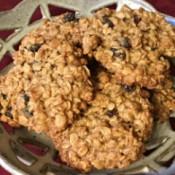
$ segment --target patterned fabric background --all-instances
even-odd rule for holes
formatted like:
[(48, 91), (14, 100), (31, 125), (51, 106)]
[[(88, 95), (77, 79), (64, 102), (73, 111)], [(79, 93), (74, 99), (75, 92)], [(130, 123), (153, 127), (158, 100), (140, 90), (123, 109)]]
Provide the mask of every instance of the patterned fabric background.
[(165, 13), (175, 17), (175, 0), (147, 0), (147, 2), (151, 3), (157, 10), (163, 13)]

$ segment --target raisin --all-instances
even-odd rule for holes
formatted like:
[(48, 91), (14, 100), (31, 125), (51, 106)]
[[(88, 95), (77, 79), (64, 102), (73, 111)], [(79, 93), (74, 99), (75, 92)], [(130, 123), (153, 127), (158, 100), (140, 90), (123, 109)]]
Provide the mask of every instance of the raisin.
[(128, 18), (124, 17), (122, 20), (125, 22), (129, 21), (128, 20)]
[(2, 98), (5, 100), (7, 97), (7, 95), (3, 93), (1, 93)]
[(126, 91), (130, 92), (134, 90), (135, 88), (135, 86), (129, 86), (125, 84), (121, 84), (121, 87), (125, 89)]
[(116, 39), (120, 45), (124, 47), (129, 49), (130, 47), (131, 49), (131, 45), (128, 38), (119, 38), (117, 39)]
[(112, 48), (110, 49), (113, 53), (113, 56), (121, 59), (122, 60), (124, 60), (126, 58), (126, 54), (124, 53), (122, 49), (118, 48)]
[(24, 94), (23, 97), (25, 101), (26, 106), (28, 102), (29, 102), (30, 98), (27, 94), (26, 94)]
[(107, 25), (112, 28), (113, 26), (114, 28), (114, 25), (107, 15), (104, 15), (102, 18), (105, 24), (109, 24)]
[(42, 44), (36, 44), (32, 45), (29, 49), (29, 51), (33, 52), (34, 53), (38, 51), (40, 49), (41, 45)]
[(157, 47), (153, 47), (152, 46), (151, 51), (153, 51), (157, 50)]
[(141, 21), (141, 17), (139, 17), (139, 16), (135, 14), (134, 17), (134, 21), (136, 25)]
[(152, 91), (147, 91), (149, 90), (143, 87), (141, 91), (141, 96), (144, 98), (151, 100), (151, 98), (153, 95)]
[(24, 66), (25, 62), (23, 60), (23, 63), (22, 61), (20, 65), (23, 66)]
[(75, 21), (77, 20), (75, 16), (75, 13), (69, 13), (65, 14), (65, 15), (63, 19), (64, 22), (68, 22)]
[(8, 107), (5, 113), (5, 117), (6, 116), (12, 119), (13, 117), (12, 113), (11, 115), (12, 107)]
[(27, 109), (26, 109), (23, 111), (25, 115), (26, 114), (28, 116), (33, 116), (33, 112), (31, 112)]
[(109, 110), (107, 111), (107, 115), (110, 117), (114, 117), (112, 116), (116, 115), (117, 111), (115, 108), (111, 110)]
[(77, 43), (79, 42), (75, 43), (75, 45), (76, 47), (81, 49), (82, 47), (81, 43)]
[(1, 109), (2, 111), (3, 107), (0, 103), (0, 111)]

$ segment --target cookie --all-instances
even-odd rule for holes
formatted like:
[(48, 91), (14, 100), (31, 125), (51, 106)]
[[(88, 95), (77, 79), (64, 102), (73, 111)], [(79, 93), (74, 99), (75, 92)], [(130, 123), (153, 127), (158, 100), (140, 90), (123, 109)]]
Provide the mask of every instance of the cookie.
[[(76, 33), (77, 29), (77, 24), (78, 20), (75, 18), (75, 14), (71, 13), (67, 13), (58, 16), (51, 20), (48, 19), (44, 20), (42, 24), (37, 28), (29, 32), (23, 39), (20, 44), (19, 49), (15, 54), (13, 58), (15, 64), (21, 64), (24, 62), (29, 62), (35, 59), (36, 56), (36, 59), (42, 59), (40, 53), (42, 49), (43, 48), (47, 45), (50, 45), (53, 49), (56, 48), (57, 52), (62, 55), (64, 55), (67, 53), (72, 53), (77, 56), (81, 56), (83, 54), (82, 53), (81, 49), (77, 47), (75, 41), (74, 43), (72, 38), (72, 33)], [(67, 16), (72, 16), (70, 15), (74, 16), (74, 21), (73, 18), (68, 20)]]
[(116, 80), (120, 82), (129, 86), (138, 85), (142, 87), (146, 87), (149, 89), (153, 89), (160, 83), (165, 79), (164, 73), (168, 71), (170, 66), (168, 61), (164, 56), (175, 56), (175, 40), (173, 39), (175, 35), (174, 28), (169, 24), (165, 21), (164, 17), (157, 13), (149, 12), (142, 9), (136, 10), (132, 10), (126, 7), (124, 7), (119, 13), (114, 10), (104, 9), (98, 11), (92, 18), (92, 22), (97, 23), (91, 25), (99, 31), (101, 40), (101, 44), (94, 52), (94, 57), (110, 72), (115, 74)]
[(1, 92), (0, 95), (0, 121), (8, 123), (10, 126), (15, 127), (19, 127), (20, 125), (17, 119), (16, 121), (13, 117), (12, 113), (12, 109), (11, 104), (8, 103), (7, 99), (7, 95)]
[(155, 120), (158, 122), (162, 122), (166, 121), (169, 117), (172, 111), (175, 110), (175, 91), (173, 85), (173, 81), (172, 77), (168, 74), (166, 77), (165, 81), (161, 84), (155, 89), (151, 92), (151, 95), (150, 100), (152, 103), (154, 107), (154, 112)]
[(128, 87), (123, 85), (119, 85), (112, 77), (111, 75), (101, 68), (97, 71), (97, 75), (92, 82), (95, 89), (95, 99), (90, 103), (90, 107), (83, 113), (80, 119), (75, 122), (72, 126), (61, 133), (53, 136), (52, 138), (56, 147), (59, 151), (62, 160), (66, 162), (70, 166), (85, 172), (92, 170), (93, 168), (102, 169), (123, 168), (128, 166), (133, 162), (139, 159), (142, 155), (144, 149), (144, 143), (149, 137), (152, 130), (153, 120), (149, 101), (142, 96), (141, 89), (138, 87)]
[[(52, 138), (54, 143), (57, 150), (58, 148), (61, 159), (65, 162), (70, 166), (79, 170), (83, 172), (88, 172), (94, 168), (99, 169), (112, 169), (117, 167), (122, 168), (129, 166), (133, 162), (137, 160), (142, 156), (144, 148), (144, 143), (137, 138), (139, 137), (135, 137), (131, 129), (129, 129), (119, 122), (115, 110), (111, 110), (107, 112), (105, 104), (104, 105), (105, 111), (102, 106), (94, 106), (89, 108), (82, 118), (77, 121), (69, 128), (64, 131), (60, 134)], [(105, 95), (99, 92), (94, 102), (95, 103), (103, 104), (101, 103), (110, 99)]]
[[(112, 75), (105, 70), (98, 70), (97, 80), (95, 80), (99, 82), (95, 84), (95, 86), (96, 90), (101, 92), (108, 96), (110, 100), (110, 102), (114, 104), (113, 105), (114, 111), (115, 109), (118, 114), (118, 120), (125, 123), (127, 126), (133, 128), (134, 134), (141, 138), (139, 139), (147, 140), (152, 130), (153, 123), (152, 112), (153, 108), (146, 96), (145, 98), (144, 90), (137, 86), (128, 86), (124, 84), (119, 84)], [(107, 103), (106, 106), (108, 106)]]
[[(4, 79), (4, 81), (1, 85), (1, 92), (8, 95), (7, 100), (10, 106), (13, 117), (19, 124), (27, 127), (37, 132), (46, 132), (55, 129), (55, 132), (60, 132), (73, 123), (79, 116), (79, 114), (87, 108), (87, 104), (93, 99), (93, 88), (89, 79), (90, 73), (86, 66), (82, 63), (83, 57), (79, 57), (75, 50), (73, 55), (74, 46), (65, 39), (63, 40), (58, 35), (58, 38), (50, 40), (44, 43), (40, 49), (33, 55), (26, 55), (25, 52), (23, 58), (23, 52), (19, 50), (18, 60), (22, 60), (16, 65)], [(7, 121), (8, 116), (4, 113), (0, 120)], [(27, 36), (30, 42), (30, 35)], [(6, 110), (6, 106), (3, 106), (4, 110)]]
[(156, 59), (159, 57), (159, 53), (155, 51), (150, 51), (149, 53), (140, 49), (141, 50), (130, 51), (124, 50), (114, 45), (112, 41), (110, 42), (109, 40), (109, 46), (105, 47), (99, 47), (95, 55), (95, 58), (102, 63), (103, 66), (107, 68), (110, 72), (115, 74), (115, 79), (120, 82), (129, 86), (138, 85), (142, 87), (147, 87), (148, 89), (152, 89), (156, 88), (157, 85), (165, 79), (165, 77), (163, 73), (169, 69), (169, 62), (163, 58), (163, 57), (158, 60)]

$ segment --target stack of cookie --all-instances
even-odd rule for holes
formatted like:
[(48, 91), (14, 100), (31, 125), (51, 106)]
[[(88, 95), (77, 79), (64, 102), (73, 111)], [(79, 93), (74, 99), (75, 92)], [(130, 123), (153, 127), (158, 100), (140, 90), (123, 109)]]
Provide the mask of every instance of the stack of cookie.
[(141, 158), (144, 152), (144, 144), (151, 134), (153, 126), (157, 122), (163, 122), (168, 119), (171, 111), (175, 109), (175, 93), (173, 87), (173, 82), (170, 70), (170, 63), (167, 58), (175, 57), (175, 29), (165, 21), (164, 17), (159, 14), (146, 11), (142, 9), (136, 10), (132, 10), (124, 6), (120, 12), (106, 8), (97, 11), (93, 16), (88, 18), (84, 17), (77, 19), (73, 13), (67, 13), (57, 17), (52, 20), (45, 20), (43, 24), (38, 28), (32, 31), (23, 39), (19, 49), (14, 56), (14, 67), (10, 70), (8, 74), (0, 79), (0, 112), (1, 114), (0, 121), (9, 123), (12, 127), (26, 126), (29, 130), (33, 130), (38, 133), (43, 132), (50, 136), (59, 152), (61, 159), (69, 165), (84, 172), (88, 172), (94, 168), (101, 169), (123, 168), (128, 166), (133, 162)]

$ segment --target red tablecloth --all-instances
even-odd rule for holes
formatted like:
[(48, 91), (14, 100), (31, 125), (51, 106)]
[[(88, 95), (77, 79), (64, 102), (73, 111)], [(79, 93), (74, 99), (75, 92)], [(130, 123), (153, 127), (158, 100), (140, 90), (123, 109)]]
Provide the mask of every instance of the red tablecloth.
[[(150, 3), (158, 10), (161, 12), (168, 14), (175, 17), (175, 0), (146, 0)], [(0, 11), (8, 10), (14, 7), (17, 3), (21, 1), (22, 0), (0, 0)], [(11, 174), (6, 171), (0, 166), (0, 175), (9, 175)], [(1, 144), (3, 144), (2, 142)]]

